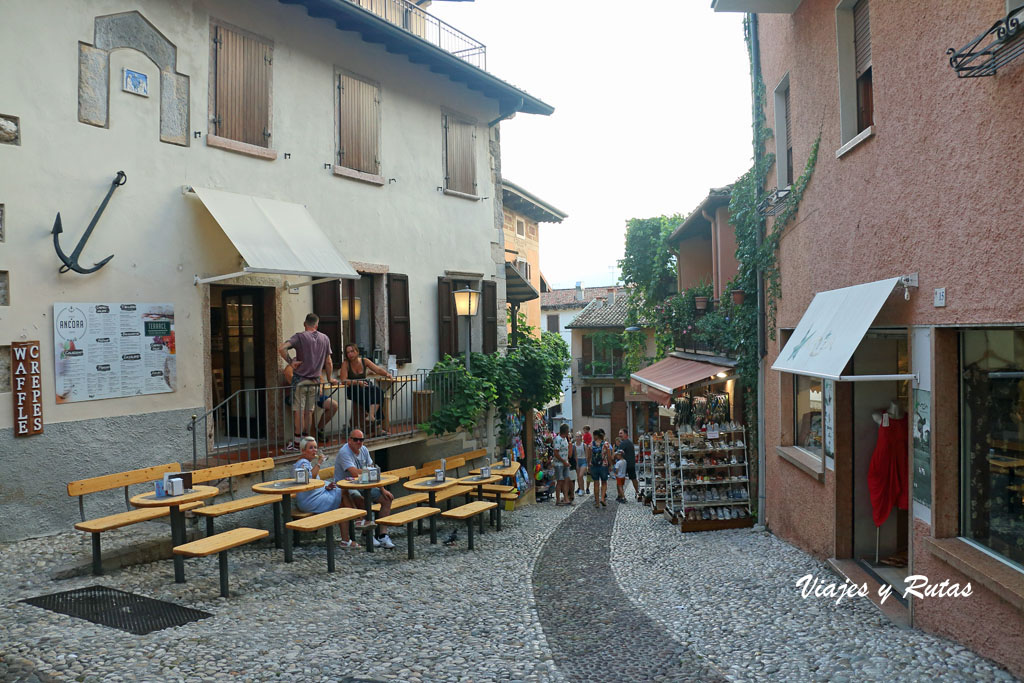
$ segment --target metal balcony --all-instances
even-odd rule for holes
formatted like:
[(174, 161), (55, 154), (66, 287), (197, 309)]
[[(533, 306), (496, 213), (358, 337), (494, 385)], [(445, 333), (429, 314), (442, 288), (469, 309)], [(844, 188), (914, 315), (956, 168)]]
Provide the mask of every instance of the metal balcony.
[(346, 0), (424, 40), (477, 67), (486, 70), (486, 46), (436, 17), (421, 9), (407, 0)]

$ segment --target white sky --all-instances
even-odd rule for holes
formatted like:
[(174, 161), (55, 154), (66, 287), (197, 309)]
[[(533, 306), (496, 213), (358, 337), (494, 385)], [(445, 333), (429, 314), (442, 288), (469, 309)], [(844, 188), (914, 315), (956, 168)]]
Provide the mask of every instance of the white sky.
[(642, 2), (581, 2), (577, 0), (476, 0), (472, 2), (435, 2), (428, 11), (487, 46), (487, 71), (555, 107), (551, 117), (521, 114), (501, 124), (503, 176), (570, 215), (562, 224), (541, 223), (541, 270), (554, 288), (572, 287), (580, 279), (587, 286), (610, 285), (617, 280), (616, 261), (622, 257), (626, 222), (629, 218), (689, 213), (714, 188), (734, 182), (752, 163), (749, 66), (743, 39), (742, 13), (713, 13), (710, 0), (646, 0)]

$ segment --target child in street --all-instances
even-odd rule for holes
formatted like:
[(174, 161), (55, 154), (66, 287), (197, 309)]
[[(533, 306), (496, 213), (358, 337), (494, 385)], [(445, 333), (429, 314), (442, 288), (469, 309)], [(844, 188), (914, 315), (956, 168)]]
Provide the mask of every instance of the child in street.
[(626, 475), (627, 464), (623, 452), (617, 449), (614, 454), (616, 460), (613, 467), (613, 470), (617, 485), (617, 494), (616, 501), (620, 503), (626, 502), (624, 491), (624, 487)]

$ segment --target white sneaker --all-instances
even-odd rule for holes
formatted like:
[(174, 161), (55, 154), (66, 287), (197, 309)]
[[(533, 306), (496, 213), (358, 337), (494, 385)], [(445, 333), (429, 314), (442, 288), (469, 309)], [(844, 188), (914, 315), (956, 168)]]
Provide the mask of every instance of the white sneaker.
[(375, 537), (373, 539), (373, 546), (376, 547), (380, 547), (382, 544), (380, 540)]
[(395, 548), (395, 545), (390, 538), (389, 535), (386, 534), (378, 539), (378, 545), (386, 549), (391, 549)]

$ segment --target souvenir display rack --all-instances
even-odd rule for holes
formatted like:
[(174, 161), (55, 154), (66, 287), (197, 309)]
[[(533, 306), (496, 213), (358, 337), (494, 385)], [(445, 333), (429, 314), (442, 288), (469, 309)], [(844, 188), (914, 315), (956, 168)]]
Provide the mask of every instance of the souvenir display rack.
[(644, 477), (644, 492), (655, 513), (664, 511), (667, 517), (684, 532), (749, 527), (753, 524), (749, 486), (749, 461), (744, 427), (727, 422), (717, 430), (705, 428), (699, 431), (684, 425), (675, 433), (670, 432), (645, 438), (641, 446), (650, 449), (651, 457), (645, 458)]

